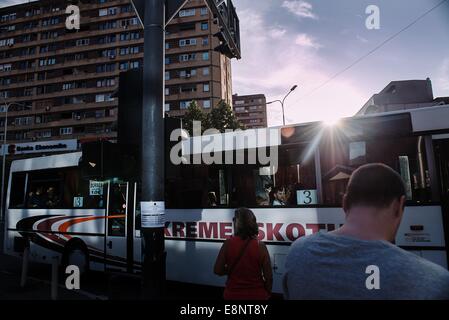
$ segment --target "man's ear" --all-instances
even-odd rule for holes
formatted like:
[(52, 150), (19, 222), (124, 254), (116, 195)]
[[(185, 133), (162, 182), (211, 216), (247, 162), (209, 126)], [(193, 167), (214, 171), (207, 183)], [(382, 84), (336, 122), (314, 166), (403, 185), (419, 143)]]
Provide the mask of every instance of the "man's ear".
[(406, 198), (403, 194), (403, 197), (402, 195), (399, 201), (399, 208), (398, 212), (401, 217), (402, 217), (405, 207), (406, 202)]
[(394, 207), (394, 212), (395, 216), (401, 218), (404, 211), (405, 206), (406, 198), (405, 196), (401, 196), (396, 202), (396, 199), (393, 203)]

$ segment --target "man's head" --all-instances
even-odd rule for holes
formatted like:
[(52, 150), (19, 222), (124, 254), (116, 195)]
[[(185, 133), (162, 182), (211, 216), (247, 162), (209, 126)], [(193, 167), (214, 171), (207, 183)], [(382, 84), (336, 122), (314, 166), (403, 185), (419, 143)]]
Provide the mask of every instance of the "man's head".
[(405, 187), (400, 175), (389, 167), (383, 164), (369, 164), (361, 167), (354, 171), (350, 179), (343, 201), (343, 208), (348, 219), (355, 218), (350, 216), (368, 214), (372, 215), (372, 221), (376, 221), (376, 228), (381, 228), (388, 240), (393, 241), (402, 218), (405, 202)]
[(279, 201), (284, 201), (285, 199), (285, 192), (284, 188), (278, 187), (274, 187), (272, 192), (273, 192), (274, 199), (278, 200)]

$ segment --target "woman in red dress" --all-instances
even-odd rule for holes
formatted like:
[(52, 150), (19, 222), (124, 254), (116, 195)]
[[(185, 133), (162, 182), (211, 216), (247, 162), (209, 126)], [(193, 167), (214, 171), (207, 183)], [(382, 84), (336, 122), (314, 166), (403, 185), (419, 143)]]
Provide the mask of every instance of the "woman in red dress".
[(227, 274), (228, 278), (224, 292), (224, 299), (229, 300), (268, 300), (271, 294), (272, 284), (272, 274), (271, 263), (268, 251), (264, 243), (257, 240), (258, 232), (258, 227), (255, 215), (251, 210), (244, 208), (240, 208), (235, 211), (234, 222), (234, 236), (225, 241), (218, 255), (214, 269), (215, 274), (222, 276)]

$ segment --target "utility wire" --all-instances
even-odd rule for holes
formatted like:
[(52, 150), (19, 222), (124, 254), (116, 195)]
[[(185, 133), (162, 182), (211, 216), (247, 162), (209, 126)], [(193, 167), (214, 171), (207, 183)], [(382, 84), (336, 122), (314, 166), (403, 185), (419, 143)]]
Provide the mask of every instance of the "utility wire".
[(442, 1), (418, 17), (413, 21), (409, 24), (385, 40), (377, 46), (367, 53), (356, 60), (348, 66), (342, 70), (338, 72), (321, 84), (315, 88), (311, 90), (294, 102), (297, 103), (302, 99), (310, 95), (326, 85), (342, 74), (350, 69), (375, 52), (381, 48), (386, 44), (391, 41), (395, 38), (418, 22), (427, 15), (449, 0), (442, 0)]

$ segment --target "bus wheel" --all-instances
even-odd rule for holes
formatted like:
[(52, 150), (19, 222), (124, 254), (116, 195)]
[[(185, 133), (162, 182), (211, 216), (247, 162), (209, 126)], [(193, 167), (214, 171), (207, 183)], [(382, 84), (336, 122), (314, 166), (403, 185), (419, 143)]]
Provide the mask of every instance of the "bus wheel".
[(75, 245), (73, 246), (69, 246), (64, 254), (64, 266), (66, 267), (70, 265), (74, 265), (78, 267), (80, 272), (80, 274), (86, 274), (89, 268), (89, 264), (88, 255), (86, 249), (79, 245)]

